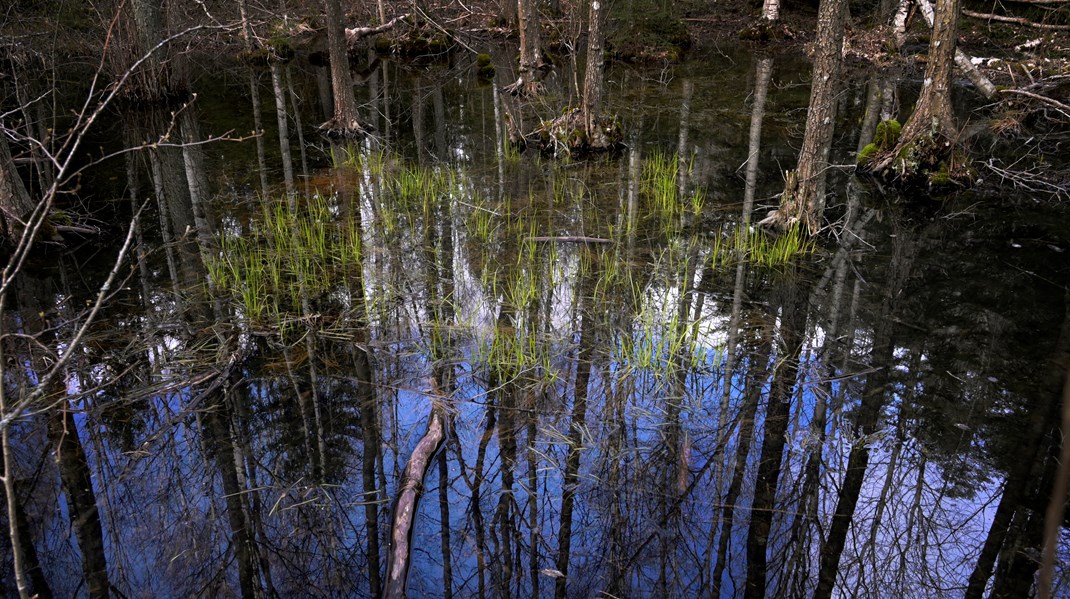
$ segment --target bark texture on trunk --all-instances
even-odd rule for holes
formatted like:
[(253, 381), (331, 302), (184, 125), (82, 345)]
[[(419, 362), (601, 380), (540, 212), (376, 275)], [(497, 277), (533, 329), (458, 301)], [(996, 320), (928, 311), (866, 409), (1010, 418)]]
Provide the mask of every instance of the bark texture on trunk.
[(954, 137), (957, 129), (953, 116), (951, 101), (952, 70), (955, 63), (958, 15), (960, 11), (958, 0), (936, 0), (932, 32), (922, 90), (913, 112), (903, 127), (897, 146), (874, 166), (873, 172), (883, 172), (894, 164), (900, 175), (916, 174), (935, 166), (951, 155), (951, 146), (945, 142)]
[(584, 82), (582, 111), (585, 131), (589, 143), (592, 148), (604, 148), (609, 146), (609, 141), (601, 122), (601, 113), (603, 98), (604, 62), (605, 16), (608, 11), (605, 0), (592, 0), (590, 4), (587, 56)]
[(33, 211), (34, 205), (22, 180), (15, 168), (10, 150), (5, 137), (0, 135), (0, 228), (0, 234), (9, 242), (13, 242), (21, 232), (23, 218)]
[(521, 96), (536, 95), (542, 90), (537, 78), (539, 70), (544, 63), (541, 55), (538, 14), (535, 0), (517, 0), (518, 4), (520, 44), (519, 69), (519, 79), (505, 90), (510, 93)]
[(339, 0), (325, 0), (328, 38), (328, 47), (330, 66), (334, 112), (332, 118), (319, 128), (330, 138), (353, 138), (361, 136), (364, 132), (357, 117), (357, 108), (349, 66), (346, 35), (344, 29), (344, 14)]
[(779, 209), (761, 222), (786, 230), (797, 223), (806, 227), (812, 235), (819, 229), (819, 219), (823, 206), (823, 191), (829, 163), (828, 158), (835, 126), (838, 89), (847, 5), (846, 0), (822, 0), (819, 8), (811, 93), (803, 142), (794, 176), (788, 176)]

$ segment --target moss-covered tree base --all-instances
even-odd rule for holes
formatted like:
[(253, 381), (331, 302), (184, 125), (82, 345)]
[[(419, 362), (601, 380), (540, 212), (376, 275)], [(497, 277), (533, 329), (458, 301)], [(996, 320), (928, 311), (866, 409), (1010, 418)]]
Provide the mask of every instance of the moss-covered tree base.
[(588, 132), (582, 110), (575, 108), (554, 119), (542, 122), (534, 132), (525, 136), (524, 140), (527, 144), (538, 148), (544, 153), (559, 157), (577, 157), (593, 153), (611, 151), (622, 147), (623, 134), (619, 121), (616, 117), (597, 116), (593, 119), (592, 130)]
[(885, 121), (878, 125), (873, 143), (866, 145), (857, 156), (858, 173), (880, 178), (906, 192), (923, 192), (948, 191), (970, 187), (976, 178), (976, 172), (970, 165), (965, 152), (951, 139), (936, 128), (910, 139), (900, 139), (897, 121)]

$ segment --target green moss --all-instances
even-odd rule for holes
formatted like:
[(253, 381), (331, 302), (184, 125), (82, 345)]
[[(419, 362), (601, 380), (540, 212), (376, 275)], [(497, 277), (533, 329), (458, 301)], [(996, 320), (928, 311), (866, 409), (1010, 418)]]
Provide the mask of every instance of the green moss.
[(874, 143), (870, 143), (862, 148), (856, 160), (856, 165), (860, 167), (868, 165), (872, 160), (878, 149), (877, 145)]
[(277, 36), (267, 39), (267, 45), (271, 50), (272, 54), (276, 59), (287, 62), (293, 59), (296, 54), (292, 41), (288, 37)]
[(495, 75), (495, 69), (493, 65), (488, 64), (481, 66), (477, 69), (477, 78), (481, 81), (489, 82), (494, 79)]
[(880, 122), (877, 126), (875, 131), (874, 142), (879, 149), (886, 150), (893, 148), (898, 141), (902, 130), (901, 124), (895, 119)]
[(374, 43), (374, 49), (376, 53), (385, 55), (391, 53), (393, 49), (392, 43), (390, 39), (386, 37), (377, 37)]
[(948, 166), (946, 162), (941, 162), (936, 170), (929, 173), (928, 178), (930, 186), (943, 186), (950, 185), (952, 181)]
[(476, 64), (480, 67), (485, 67), (491, 64), (491, 58), (490, 54), (486, 53), (479, 53), (476, 58)]

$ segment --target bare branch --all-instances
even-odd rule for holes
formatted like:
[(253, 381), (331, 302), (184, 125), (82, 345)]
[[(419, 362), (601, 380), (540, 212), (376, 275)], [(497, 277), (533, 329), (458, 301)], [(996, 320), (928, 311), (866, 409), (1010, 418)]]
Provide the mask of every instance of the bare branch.
[(1070, 31), (1070, 25), (1056, 25), (1041, 23), (1037, 23), (1021, 17), (1015, 17), (985, 13), (979, 13), (971, 10), (963, 9), (962, 14), (975, 18), (993, 21), (1018, 24), (1039, 29), (1063, 31)]

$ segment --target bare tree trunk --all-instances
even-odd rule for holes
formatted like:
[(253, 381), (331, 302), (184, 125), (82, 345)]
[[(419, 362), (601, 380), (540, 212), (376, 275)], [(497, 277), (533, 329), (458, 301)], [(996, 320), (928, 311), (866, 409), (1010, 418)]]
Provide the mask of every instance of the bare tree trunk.
[(922, 89), (914, 110), (903, 128), (896, 148), (874, 166), (874, 172), (882, 172), (898, 161), (904, 166), (903, 171), (917, 172), (928, 164), (906, 164), (902, 156), (906, 148), (922, 142), (940, 154), (949, 153), (942, 142), (953, 138), (957, 130), (952, 111), (951, 96), (952, 70), (955, 58), (959, 4), (958, 0), (937, 0), (930, 45)]
[[(974, 66), (971, 58), (960, 49), (955, 48), (954, 53), (954, 59), (955, 63), (970, 80), (981, 94), (990, 99), (995, 96), (997, 90), (994, 84)], [(930, 27), (935, 27), (934, 10), (929, 0), (915, 0), (918, 5), (923, 16)]]
[(762, 10), (762, 19), (771, 22), (779, 20), (780, 0), (764, 0)]
[(360, 137), (364, 133), (357, 116), (357, 108), (349, 66), (347, 43), (344, 30), (344, 14), (339, 0), (325, 0), (326, 15), (328, 34), (328, 43), (334, 111), (333, 117), (319, 128), (330, 137), (343, 139)]
[(761, 141), (761, 134), (768, 88), (771, 78), (773, 59), (769, 58), (760, 58), (755, 65), (754, 87), (752, 94), (752, 109), (749, 133), (749, 141), (748, 156), (746, 166), (744, 200), (741, 222), (741, 226), (745, 231), (750, 225), (757, 181)]
[(835, 126), (839, 80), (847, 5), (847, 0), (822, 0), (819, 7), (811, 92), (803, 142), (796, 171), (787, 177), (779, 208), (761, 222), (786, 229), (798, 223), (806, 227), (810, 234), (816, 234), (824, 202), (823, 189), (829, 163), (828, 158)]
[(505, 89), (515, 95), (535, 95), (541, 91), (537, 76), (543, 62), (540, 49), (540, 30), (536, 0), (517, 0), (518, 5), (520, 44), (519, 69), (519, 79)]
[(605, 148), (610, 145), (602, 125), (601, 112), (603, 99), (605, 22), (608, 11), (607, 0), (590, 0), (586, 69), (584, 81), (582, 112), (585, 132), (590, 146), (594, 148)]
[(289, 135), (287, 103), (282, 81), (281, 68), (277, 61), (271, 60), (269, 65), (275, 102), (278, 128), (280, 151), (282, 163), (285, 187), (288, 198), (292, 201), (296, 193)]
[(17, 242), (17, 238), (22, 232), (22, 220), (33, 211), (34, 205), (24, 184), (14, 165), (12, 156), (5, 136), (0, 135), (0, 228), (0, 234), (12, 245)]

